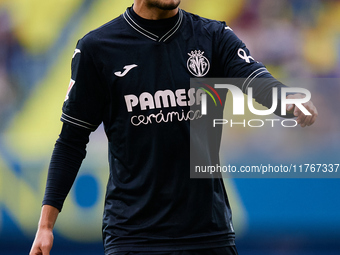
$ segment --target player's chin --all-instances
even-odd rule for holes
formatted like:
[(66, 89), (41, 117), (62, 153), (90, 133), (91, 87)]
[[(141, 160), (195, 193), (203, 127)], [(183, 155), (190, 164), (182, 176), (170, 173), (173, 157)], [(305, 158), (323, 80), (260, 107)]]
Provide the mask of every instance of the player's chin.
[(172, 10), (176, 9), (179, 5), (181, 1), (182, 0), (160, 0), (158, 3), (158, 8), (162, 9), (163, 10)]

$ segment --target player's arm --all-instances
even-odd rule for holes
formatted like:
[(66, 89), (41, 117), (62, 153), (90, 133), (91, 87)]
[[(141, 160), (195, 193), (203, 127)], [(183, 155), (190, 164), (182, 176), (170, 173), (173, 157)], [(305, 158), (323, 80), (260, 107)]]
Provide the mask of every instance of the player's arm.
[(108, 94), (105, 90), (100, 78), (99, 72), (93, 56), (95, 42), (91, 38), (85, 43), (83, 39), (78, 41), (76, 49), (72, 57), (71, 70), (72, 68), (71, 80), (67, 94), (64, 102), (61, 120), (64, 123), (58, 140), (55, 145), (50, 163), (42, 209), (40, 222), (36, 237), (32, 247), (32, 254), (49, 254), (53, 241), (52, 229), (57, 218), (58, 213), (62, 210), (63, 204), (74, 182), (82, 162), (86, 155), (86, 146), (89, 141), (89, 135), (101, 124), (105, 99)]
[[(286, 107), (288, 114), (284, 116), (281, 115), (281, 88), (287, 87), (272, 76), (263, 64), (254, 60), (246, 46), (234, 33), (229, 27), (224, 27), (221, 31), (218, 49), (221, 56), (221, 65), (223, 68), (224, 76), (229, 77), (240, 78), (240, 82), (237, 84), (242, 91), (247, 94), (248, 89), (251, 87), (253, 90), (253, 98), (259, 103), (269, 108), (272, 106), (273, 98), (273, 94), (272, 92), (273, 88), (277, 88), (278, 92), (277, 96), (278, 98), (278, 102), (275, 114), (282, 117), (297, 117), (297, 122), (303, 127), (308, 126), (314, 123), (317, 116), (317, 112), (316, 108), (311, 101), (303, 104), (303, 105), (311, 114), (310, 116), (304, 115), (299, 108), (292, 105)], [(294, 99), (299, 99), (302, 95), (298, 94), (286, 96), (287, 98)]]
[(90, 131), (76, 127), (66, 123), (64, 123), (60, 136), (56, 143), (51, 159), (48, 174), (46, 188), (37, 233), (31, 249), (30, 255), (41, 255), (49, 254), (53, 244), (53, 233), (52, 231), (58, 215), (62, 208), (65, 200), (73, 184), (81, 164), (86, 154), (86, 145), (89, 140)]

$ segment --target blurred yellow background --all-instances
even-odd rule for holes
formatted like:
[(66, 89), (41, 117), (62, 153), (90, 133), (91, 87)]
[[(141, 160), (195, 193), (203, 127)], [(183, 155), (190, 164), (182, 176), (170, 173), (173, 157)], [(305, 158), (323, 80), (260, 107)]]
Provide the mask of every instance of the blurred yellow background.
[[(16, 254), (27, 254), (27, 250), (36, 230), (50, 156), (61, 127), (60, 117), (62, 104), (66, 93), (70, 77), (70, 62), (77, 40), (90, 31), (123, 13), (127, 7), (132, 5), (133, 1), (101, 0), (0, 0), (0, 254), (10, 254), (14, 244), (18, 242)], [(340, 71), (340, 1), (332, 0), (194, 0), (183, 0), (180, 7), (185, 10), (209, 18), (225, 21), (246, 44), (255, 59), (264, 63), (274, 76), (281, 79), (294, 78), (317, 79), (334, 79), (335, 85), (339, 85)], [(108, 173), (106, 140), (101, 126), (92, 136), (88, 149), (88, 155), (79, 174), (79, 179), (68, 198), (63, 212), (56, 227), (57, 235), (69, 242), (100, 243), (101, 237), (101, 219), (103, 200)], [(252, 229), (261, 229), (260, 223), (265, 225), (264, 230), (269, 228), (270, 223), (257, 214), (253, 215), (249, 199), (244, 192), (245, 183), (226, 180), (226, 186), (231, 198), (236, 228), (243, 237), (255, 236)], [(327, 132), (326, 142), (320, 148), (328, 147), (333, 153), (337, 147), (329, 141), (339, 141), (339, 120), (337, 111), (327, 104), (327, 97), (335, 101), (340, 91), (338, 86), (321, 88), (314, 85), (313, 90), (320, 94), (315, 98), (324, 112), (322, 119), (315, 128), (303, 133), (307, 137), (316, 137)], [(235, 147), (226, 160), (234, 159), (249, 147), (245, 139), (255, 132), (234, 130), (234, 134), (223, 138)], [(340, 206), (332, 201), (324, 207), (339, 212)], [(332, 191), (339, 183), (320, 183)], [(308, 237), (307, 233), (310, 229), (309, 225), (302, 228), (302, 235)], [(326, 216), (318, 211), (311, 215), (310, 222), (315, 215)], [(263, 153), (270, 152), (273, 148), (269, 146)], [(277, 227), (285, 232), (283, 223)], [(303, 183), (300, 187), (307, 187), (311, 184)], [(272, 207), (267, 213), (276, 213)], [(223, 152), (231, 148), (222, 146)]]

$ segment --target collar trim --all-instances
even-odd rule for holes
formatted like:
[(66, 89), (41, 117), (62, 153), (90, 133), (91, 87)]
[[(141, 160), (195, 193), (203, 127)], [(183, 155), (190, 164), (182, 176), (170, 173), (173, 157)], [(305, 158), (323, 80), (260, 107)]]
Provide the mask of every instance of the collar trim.
[(167, 41), (172, 36), (174, 35), (181, 25), (183, 20), (183, 13), (181, 9), (179, 9), (179, 16), (177, 21), (175, 25), (166, 33), (160, 38), (156, 35), (145, 29), (141, 26), (139, 25), (137, 21), (133, 19), (133, 18), (129, 13), (127, 9), (123, 14), (123, 17), (130, 26), (135, 30), (146, 37), (154, 41), (163, 42)]

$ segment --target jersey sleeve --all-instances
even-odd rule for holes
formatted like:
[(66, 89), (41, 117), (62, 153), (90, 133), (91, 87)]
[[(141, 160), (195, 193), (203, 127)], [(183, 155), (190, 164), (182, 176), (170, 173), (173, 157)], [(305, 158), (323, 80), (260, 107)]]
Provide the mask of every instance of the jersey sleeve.
[[(223, 68), (225, 77), (238, 78), (248, 78), (267, 77), (271, 76), (265, 66), (261, 63), (254, 60), (245, 44), (239, 39), (231, 28), (224, 23), (222, 23), (222, 27), (220, 33), (220, 38), (218, 44), (218, 53), (221, 59), (220, 63)], [(244, 87), (243, 90), (245, 92)]]
[(89, 141), (90, 130), (78, 127), (65, 123), (63, 123), (62, 130), (56, 143), (54, 148), (49, 167), (44, 198), (42, 204), (45, 205), (51, 205), (61, 211), (65, 200), (74, 182), (82, 162), (86, 155), (86, 145)]
[(252, 87), (253, 91), (253, 98), (259, 103), (269, 108), (272, 106), (272, 90), (274, 87), (278, 89), (278, 99), (279, 103), (277, 108), (275, 114), (280, 116), (281, 107), (281, 88), (286, 86), (274, 78), (262, 63), (258, 62), (251, 56), (250, 52), (244, 43), (239, 39), (231, 28), (224, 23), (222, 23), (222, 27), (220, 31), (220, 38), (218, 44), (218, 53), (220, 57), (220, 64), (222, 67), (224, 77), (233, 78), (241, 78), (236, 80), (234, 85), (238, 86), (246, 95), (248, 92), (248, 88)]
[(72, 125), (94, 131), (99, 126), (102, 121), (103, 111), (105, 103), (105, 97), (104, 86), (101, 79), (93, 57), (93, 50), (82, 40), (78, 41), (76, 48), (73, 55), (71, 68), (72, 70), (70, 83), (68, 89), (63, 106), (62, 111), (61, 121)]

